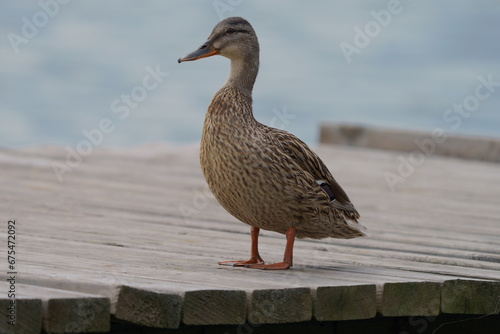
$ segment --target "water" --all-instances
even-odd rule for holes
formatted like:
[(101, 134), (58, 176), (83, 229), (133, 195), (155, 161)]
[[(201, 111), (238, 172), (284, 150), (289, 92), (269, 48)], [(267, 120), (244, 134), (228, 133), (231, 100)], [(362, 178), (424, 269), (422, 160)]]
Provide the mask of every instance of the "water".
[[(49, 0), (37, 2), (3, 2), (0, 14), (1, 39), (0, 48), (0, 147), (17, 147), (51, 144), (74, 146), (87, 138), (96, 146), (128, 146), (161, 141), (178, 144), (199, 142), (204, 114), (212, 96), (226, 80), (230, 61), (219, 56), (178, 65), (177, 59), (201, 45), (219, 19), (230, 16), (243, 16), (251, 22), (258, 35), (261, 46), (261, 66), (254, 92), (254, 112), (257, 119), (266, 124), (284, 128), (310, 143), (317, 142), (319, 122), (352, 123), (386, 127), (431, 130), (439, 127), (448, 132), (492, 136), (500, 136), (500, 3), (496, 1), (441, 1), (419, 0), (381, 1), (317, 2), (220, 0), (210, 1), (69, 1), (65, 4)], [(479, 87), (484, 80), (494, 81), (490, 87)]]

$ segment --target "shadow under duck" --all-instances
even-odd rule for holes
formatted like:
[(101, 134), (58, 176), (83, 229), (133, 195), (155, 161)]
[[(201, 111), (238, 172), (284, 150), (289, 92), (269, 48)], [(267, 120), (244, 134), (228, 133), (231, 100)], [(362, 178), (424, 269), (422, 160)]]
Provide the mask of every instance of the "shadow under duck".
[[(248, 21), (240, 17), (230, 17), (218, 23), (204, 44), (193, 52), (179, 59), (179, 63), (217, 55), (231, 59), (230, 74), (225, 84), (214, 96), (206, 112), (200, 148), (200, 162), (205, 179), (217, 200), (228, 212), (241, 221), (251, 226), (251, 256), (249, 260), (218, 262), (222, 265), (239, 266), (260, 269), (289, 269), (292, 265), (294, 237), (319, 239), (328, 237), (345, 239), (368, 235), (365, 228), (357, 222), (359, 214), (344, 191), (333, 177), (321, 159), (302, 141), (288, 132), (261, 124), (254, 117), (252, 111), (252, 92), (259, 66), (259, 43), (255, 32)], [(270, 264), (265, 264), (258, 252), (258, 238), (260, 229), (286, 234), (287, 241), (283, 262)]]

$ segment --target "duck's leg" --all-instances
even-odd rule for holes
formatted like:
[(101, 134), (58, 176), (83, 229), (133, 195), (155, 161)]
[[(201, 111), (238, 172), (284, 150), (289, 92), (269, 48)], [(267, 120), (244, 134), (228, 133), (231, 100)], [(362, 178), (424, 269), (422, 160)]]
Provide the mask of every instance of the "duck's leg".
[(249, 264), (244, 266), (247, 268), (257, 269), (270, 270), (281, 270), (288, 269), (292, 266), (293, 262), (293, 247), (295, 239), (295, 228), (290, 226), (286, 232), (286, 237), (287, 241), (284, 256), (283, 262), (270, 264)]
[(255, 264), (264, 264), (264, 260), (260, 257), (258, 250), (258, 240), (260, 229), (256, 227), (251, 227), (251, 256), (249, 260), (235, 261), (226, 261), (217, 263), (220, 265), (235, 266), (245, 266)]

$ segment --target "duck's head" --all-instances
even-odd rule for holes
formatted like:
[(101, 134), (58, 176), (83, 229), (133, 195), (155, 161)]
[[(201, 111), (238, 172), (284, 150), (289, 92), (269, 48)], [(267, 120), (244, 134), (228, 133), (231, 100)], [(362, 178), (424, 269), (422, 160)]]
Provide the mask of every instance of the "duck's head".
[(179, 63), (187, 61), (191, 61), (215, 55), (220, 55), (228, 58), (232, 60), (245, 59), (257, 56), (258, 59), (259, 46), (256, 34), (249, 22), (241, 17), (230, 17), (219, 22), (215, 27), (205, 43), (196, 50), (183, 57), (178, 59)]

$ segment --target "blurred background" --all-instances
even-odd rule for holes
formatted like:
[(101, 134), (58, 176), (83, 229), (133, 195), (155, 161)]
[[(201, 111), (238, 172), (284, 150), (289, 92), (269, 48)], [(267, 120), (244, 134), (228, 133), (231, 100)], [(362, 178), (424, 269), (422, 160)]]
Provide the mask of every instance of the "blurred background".
[[(473, 96), (480, 77), (500, 83), (500, 2), (493, 0), (468, 1), (464, 0), (434, 1), (427, 0), (375, 1), (272, 1), (256, 0), (174, 1), (89, 0), (84, 1), (42, 0), (38, 1), (4, 1), (0, 6), (0, 147), (23, 147), (49, 144), (73, 146), (85, 138), (84, 132), (99, 128), (102, 119), (108, 119), (113, 129), (103, 135), (101, 146), (131, 146), (154, 142), (181, 144), (199, 142), (205, 110), (213, 95), (225, 81), (229, 70), (229, 61), (221, 56), (178, 65), (177, 59), (200, 46), (218, 21), (229, 16), (241, 16), (249, 20), (258, 34), (261, 47), (261, 66), (254, 92), (254, 115), (260, 122), (286, 129), (311, 144), (317, 143), (319, 122), (347, 123), (429, 131), (438, 127), (448, 132), (486, 136), (500, 136), (500, 85), (457, 123), (447, 120), (447, 110)], [(156, 71), (158, 80), (147, 77)]]

